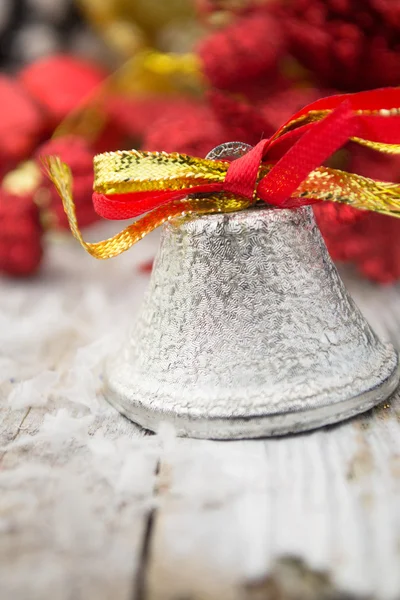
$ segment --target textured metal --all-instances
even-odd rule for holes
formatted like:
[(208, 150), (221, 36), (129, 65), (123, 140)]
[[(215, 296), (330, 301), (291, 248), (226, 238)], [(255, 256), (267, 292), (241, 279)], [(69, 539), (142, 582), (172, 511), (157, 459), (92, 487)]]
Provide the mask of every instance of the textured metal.
[(252, 149), (250, 145), (242, 142), (236, 141), (223, 143), (217, 146), (207, 154), (206, 158), (212, 160), (225, 160), (228, 158), (234, 159), (239, 158), (244, 155)]
[(105, 377), (107, 399), (123, 413), (146, 428), (155, 430), (161, 421), (172, 422), (179, 435), (209, 438), (242, 438), (296, 432), (335, 422), (365, 411), (389, 396), (399, 381), (398, 357), (392, 346), (380, 342), (350, 298), (328, 254), (309, 207), (296, 210), (275, 210), (264, 207), (239, 212), (172, 221), (164, 225), (159, 250), (146, 299), (138, 319), (121, 352), (108, 361)]

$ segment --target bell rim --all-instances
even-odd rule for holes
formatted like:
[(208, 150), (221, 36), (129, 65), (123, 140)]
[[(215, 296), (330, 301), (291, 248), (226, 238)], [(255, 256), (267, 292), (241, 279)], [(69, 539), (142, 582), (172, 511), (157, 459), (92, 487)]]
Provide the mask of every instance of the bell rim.
[(208, 414), (201, 416), (179, 413), (176, 409), (165, 410), (165, 402), (160, 398), (151, 402), (151, 406), (147, 406), (145, 397), (137, 401), (126, 397), (111, 388), (109, 377), (105, 378), (104, 394), (107, 401), (126, 417), (144, 429), (155, 432), (161, 423), (170, 423), (175, 429), (178, 436), (205, 439), (244, 439), (269, 437), (300, 433), (344, 421), (369, 410), (386, 400), (395, 392), (400, 380), (400, 366), (398, 353), (393, 349), (396, 360), (394, 367), (387, 377), (374, 386), (358, 394), (333, 403), (318, 404), (316, 395), (313, 406), (298, 410), (292, 407), (280, 412), (243, 416), (212, 416)]

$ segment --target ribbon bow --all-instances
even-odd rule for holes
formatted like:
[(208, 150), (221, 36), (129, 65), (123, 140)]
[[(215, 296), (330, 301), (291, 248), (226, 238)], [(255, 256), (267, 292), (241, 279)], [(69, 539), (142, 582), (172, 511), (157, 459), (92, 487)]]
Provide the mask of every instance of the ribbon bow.
[(355, 208), (400, 217), (400, 184), (378, 181), (327, 167), (321, 166), (331, 155), (349, 141), (389, 154), (400, 154), (400, 88), (387, 88), (370, 92), (334, 96), (317, 101), (298, 112), (269, 139), (262, 140), (248, 153), (232, 162), (197, 158), (176, 153), (129, 151), (108, 152), (94, 157), (94, 186), (93, 201), (96, 212), (106, 219), (122, 219), (143, 216), (114, 237), (95, 243), (87, 243), (83, 239), (77, 222), (72, 194), (72, 177), (69, 167), (57, 157), (46, 157), (48, 173), (60, 195), (73, 233), (88, 253), (100, 259), (113, 257), (128, 249), (152, 230), (171, 218), (182, 216), (242, 210), (257, 202), (263, 201), (278, 208), (293, 208), (321, 201), (332, 201), (348, 204)]

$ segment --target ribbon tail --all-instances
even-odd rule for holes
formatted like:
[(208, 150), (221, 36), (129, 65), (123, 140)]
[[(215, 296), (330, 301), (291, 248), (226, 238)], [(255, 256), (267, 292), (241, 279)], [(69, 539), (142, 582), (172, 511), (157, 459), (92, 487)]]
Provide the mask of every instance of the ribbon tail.
[(257, 194), (264, 200), (277, 206), (283, 206), (309, 174), (346, 143), (351, 136), (358, 131), (357, 123), (347, 101), (340, 105), (324, 119), (317, 123), (302, 136), (280, 159), (272, 168), (266, 176), (261, 179), (257, 187)]
[(193, 212), (197, 215), (211, 213), (220, 211), (219, 203), (214, 198), (202, 199), (186, 199), (169, 203), (158, 207), (124, 229), (113, 237), (94, 243), (89, 243), (84, 240), (78, 224), (72, 190), (72, 174), (70, 168), (57, 157), (46, 157), (45, 164), (47, 174), (55, 186), (61, 198), (65, 212), (67, 216), (72, 233), (82, 246), (89, 254), (98, 259), (106, 259), (114, 257), (128, 250), (137, 242), (153, 230), (172, 218), (190, 216)]
[(351, 138), (351, 141), (382, 153), (391, 154), (400, 154), (400, 88), (386, 88), (358, 93), (332, 96), (318, 100), (302, 109), (289, 119), (276, 133), (272, 139), (272, 146), (276, 146), (277, 141), (289, 140), (293, 133), (295, 137), (302, 135), (304, 130), (324, 119), (331, 113), (337, 110), (341, 103), (346, 102), (356, 119), (358, 128), (358, 134)]
[(74, 237), (80, 242), (82, 246), (86, 249), (84, 240), (83, 239), (77, 221), (75, 205), (73, 200), (72, 187), (73, 180), (71, 171), (67, 164), (63, 163), (57, 156), (44, 157), (43, 161), (47, 176), (53, 183), (62, 201), (64, 210), (67, 216), (70, 228)]
[(287, 201), (280, 206), (284, 208), (293, 208), (298, 206), (326, 201), (345, 204), (360, 210), (371, 211), (390, 216), (400, 218), (400, 183), (379, 181), (354, 174), (326, 167), (320, 167), (312, 172)]
[(349, 140), (357, 144), (368, 148), (384, 154), (395, 155), (400, 155), (400, 144), (394, 144), (379, 142), (374, 141), (365, 139), (358, 137), (354, 137)]

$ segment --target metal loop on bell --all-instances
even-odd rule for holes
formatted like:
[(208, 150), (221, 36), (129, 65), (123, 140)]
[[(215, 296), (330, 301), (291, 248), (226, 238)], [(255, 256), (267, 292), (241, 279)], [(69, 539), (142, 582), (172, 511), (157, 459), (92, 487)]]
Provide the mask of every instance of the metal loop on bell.
[(246, 154), (252, 149), (251, 145), (242, 142), (236, 141), (224, 143), (219, 145), (214, 148), (207, 154), (206, 159), (213, 160), (236, 159), (241, 157)]

